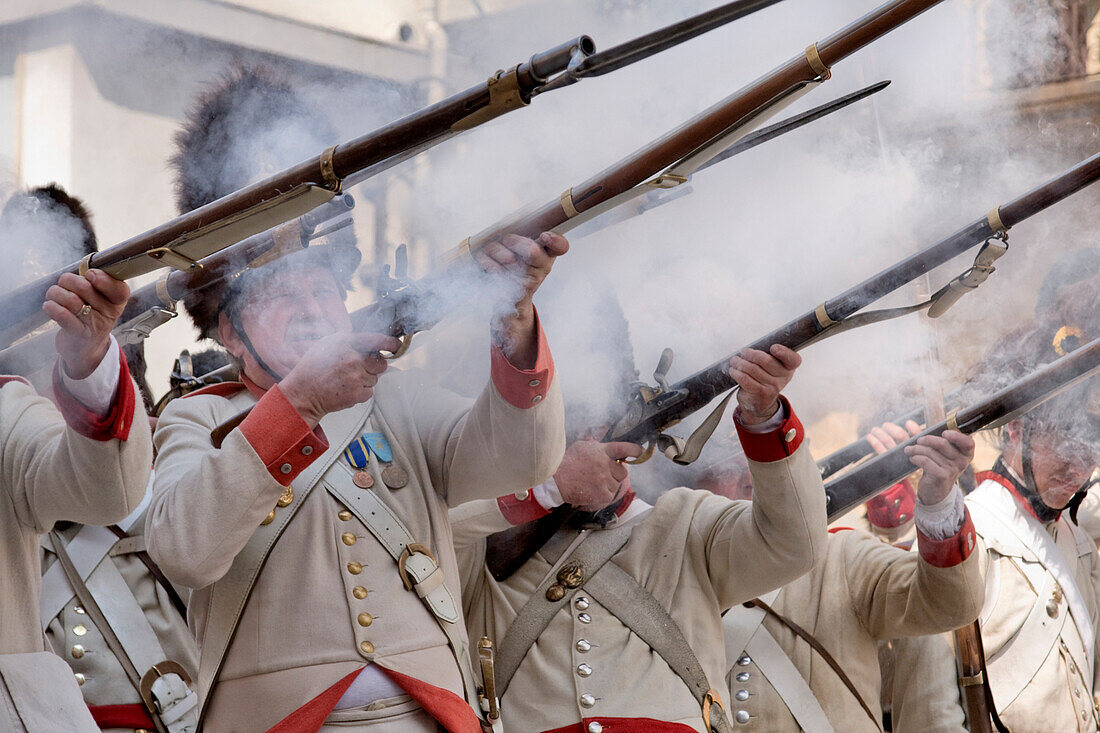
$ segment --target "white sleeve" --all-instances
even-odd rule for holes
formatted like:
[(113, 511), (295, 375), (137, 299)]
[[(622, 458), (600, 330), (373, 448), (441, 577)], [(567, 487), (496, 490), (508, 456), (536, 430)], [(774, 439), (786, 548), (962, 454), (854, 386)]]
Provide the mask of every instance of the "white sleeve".
[(918, 529), (927, 537), (934, 540), (943, 540), (952, 537), (960, 530), (965, 519), (965, 506), (963, 494), (957, 483), (944, 499), (935, 504), (929, 505), (923, 504), (918, 497), (915, 510), (915, 522)]
[(60, 368), (61, 380), (70, 394), (90, 410), (101, 417), (107, 414), (118, 387), (121, 372), (120, 367), (120, 347), (112, 334), (108, 350), (100, 363), (92, 373), (83, 379), (73, 379), (67, 375), (63, 363)]

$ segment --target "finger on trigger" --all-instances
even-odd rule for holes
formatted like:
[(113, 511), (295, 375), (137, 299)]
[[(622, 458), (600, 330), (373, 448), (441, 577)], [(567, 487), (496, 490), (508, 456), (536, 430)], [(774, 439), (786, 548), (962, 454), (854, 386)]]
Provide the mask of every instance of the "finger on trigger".
[(641, 456), (643, 451), (642, 447), (636, 444), (627, 442), (612, 442), (604, 444), (604, 450), (611, 459), (620, 460), (624, 458), (635, 458)]

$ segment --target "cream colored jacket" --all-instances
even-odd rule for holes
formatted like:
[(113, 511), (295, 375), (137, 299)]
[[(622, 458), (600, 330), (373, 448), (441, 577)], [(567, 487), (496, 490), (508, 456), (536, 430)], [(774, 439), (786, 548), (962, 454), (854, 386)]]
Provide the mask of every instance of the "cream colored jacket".
[[(1016, 517), (1014, 528), (974, 512), (985, 579), (985, 602), (980, 620), (993, 697), (1004, 724), (1015, 733), (1058, 731), (1097, 731), (1098, 725), (1093, 696), (1097, 689), (1096, 652), (1096, 629), (1100, 619), (1100, 564), (1094, 542), (1064, 515), (1054, 522), (1041, 524), (1001, 484), (988, 479), (966, 500), (970, 506), (979, 501), (999, 509), (1004, 515)], [(1083, 618), (1076, 624), (1066, 585), (1075, 585)], [(1063, 576), (1051, 571), (1060, 564), (1068, 571)], [(1034, 541), (1045, 536), (1052, 544)], [(1091, 626), (1092, 640), (1086, 635)]]
[[(15, 380), (0, 383), (0, 486), (6, 498), (0, 507), (0, 537), (3, 543), (4, 562), (0, 566), (0, 654), (41, 651), (45, 649), (38, 608), (41, 583), (41, 563), (38, 536), (51, 530), (56, 521), (65, 520), (104, 525), (121, 519), (136, 508), (144, 493), (152, 460), (148, 423), (138, 409), (139, 401), (130, 401), (132, 423), (127, 440), (89, 438), (69, 425), (55, 406), (25, 383)], [(134, 388), (127, 375), (129, 389)]]
[[(869, 534), (855, 530), (843, 530), (830, 534), (824, 556), (809, 574), (785, 586), (770, 606), (814, 636), (836, 658), (874, 714), (880, 709), (881, 677), (877, 648), (878, 640), (939, 633), (962, 626), (976, 619), (982, 602), (978, 552), (970, 554), (962, 549), (974, 539), (972, 525), (967, 521), (957, 536), (935, 543), (921, 537), (922, 553), (908, 552), (885, 544)], [(763, 622), (763, 630), (771, 635), (811, 689), (834, 730), (843, 733), (881, 731), (881, 717), (873, 722), (838, 676), (807, 643), (769, 616)], [(730, 710), (739, 730), (776, 732), (800, 730), (789, 709), (753, 658), (741, 650), (731, 652), (725, 688), (730, 694)], [(923, 558), (935, 559), (940, 568)]]
[[(319, 486), (312, 491), (270, 553), (245, 609), (210, 704), (205, 726), (212, 731), (265, 730), (345, 676), (371, 662), (463, 696), (460, 673), (438, 624), (414, 594), (402, 588), (395, 562), (341, 503)], [(298, 414), (272, 389), (252, 415), (260, 423), (232, 431), (219, 450), (211, 446), (210, 429), (257, 402), (248, 391), (196, 394), (171, 402), (155, 433), (158, 454), (153, 496), (146, 527), (147, 549), (171, 580), (192, 588), (188, 620), (201, 646), (212, 587), (224, 576), (257, 527), (274, 508), (285, 488), (275, 476), (291, 478), (306, 465), (306, 447), (314, 459), (323, 448), (309, 432), (297, 437), (292, 426)], [(377, 495), (399, 516), (418, 542), (428, 545), (457, 595), (458, 576), (446, 506), (502, 493), (515, 486), (541, 482), (554, 471), (564, 451), (562, 401), (555, 379), (526, 410), (512, 405), (491, 382), (474, 402), (423, 383), (417, 373), (392, 369), (383, 376), (375, 392), (370, 430), (383, 433), (393, 449), (394, 462), (409, 473), (406, 487), (388, 490), (372, 462)], [(345, 445), (331, 445), (328, 450), (343, 452)]]
[(893, 733), (968, 733), (958, 681), (957, 665), (951, 633), (900, 638), (879, 643), (879, 658), (882, 669), (884, 707), (890, 706)]
[[(628, 543), (611, 559), (650, 592), (679, 624), (715, 690), (723, 689), (725, 669), (721, 627), (721, 611), (803, 574), (821, 557), (825, 535), (825, 510), (820, 476), (806, 446), (801, 446), (789, 457), (766, 463), (749, 461), (757, 497), (755, 502), (736, 502), (705, 492), (679, 488), (667, 492), (638, 520)], [(652, 650), (598, 603), (586, 596), (583, 585), (557, 614), (520, 665), (501, 703), (506, 730), (537, 732), (582, 722), (585, 726), (628, 720), (649, 730), (704, 730), (700, 707), (687, 687)], [(471, 638), (487, 635), (499, 643), (515, 616), (551, 567), (538, 552), (503, 584), (494, 580), (484, 566), (484, 537), (509, 526), (495, 502), (481, 502), (451, 510), (464, 577), (470, 580), (462, 592)], [(586, 677), (579, 670), (582, 663), (592, 670)], [(637, 511), (632, 506), (624, 516), (626, 522)]]

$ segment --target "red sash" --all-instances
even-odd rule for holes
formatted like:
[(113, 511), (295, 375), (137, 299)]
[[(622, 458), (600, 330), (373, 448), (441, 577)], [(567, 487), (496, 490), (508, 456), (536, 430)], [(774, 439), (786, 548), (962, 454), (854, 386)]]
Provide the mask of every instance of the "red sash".
[[(454, 693), (406, 675), (378, 666), (430, 715), (450, 733), (482, 733), (481, 725), (476, 715), (467, 702)], [(267, 733), (314, 733), (318, 731), (362, 669), (349, 674), (327, 689), (269, 729)]]

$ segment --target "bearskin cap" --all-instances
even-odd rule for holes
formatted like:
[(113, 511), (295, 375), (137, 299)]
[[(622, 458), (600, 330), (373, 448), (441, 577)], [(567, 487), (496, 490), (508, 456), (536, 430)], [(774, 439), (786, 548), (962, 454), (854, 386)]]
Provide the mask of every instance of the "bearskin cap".
[[(175, 137), (176, 151), (170, 162), (176, 173), (177, 208), (181, 214), (196, 209), (321, 152), (324, 147), (337, 141), (330, 123), (302, 98), (290, 83), (265, 67), (237, 67), (199, 97)], [(184, 306), (202, 338), (215, 338), (219, 314), (229, 297), (240, 291), (248, 279), (247, 272), (230, 286), (220, 283), (184, 297)], [(310, 258), (321, 256), (328, 263), (334, 256), (328, 249), (355, 250), (334, 255), (340, 265), (333, 272), (346, 288), (352, 274), (346, 271), (346, 264), (353, 256), (357, 266), (359, 254), (352, 246), (325, 246), (307, 249)]]

